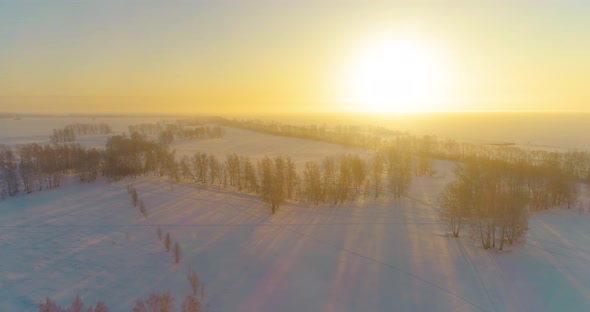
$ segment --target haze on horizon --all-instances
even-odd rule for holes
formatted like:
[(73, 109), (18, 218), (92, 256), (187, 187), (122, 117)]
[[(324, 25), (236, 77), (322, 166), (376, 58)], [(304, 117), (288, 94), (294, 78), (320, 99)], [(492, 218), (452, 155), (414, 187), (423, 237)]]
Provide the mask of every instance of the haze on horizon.
[(0, 112), (30, 113), (186, 113), (263, 112), (358, 112), (383, 114), (472, 111), (587, 111), (590, 103), (590, 18), (590, 2), (573, 0), (553, 1), (436, 1), (350, 1), (341, 4), (330, 1), (178, 1), (173, 3), (154, 1), (93, 1), (83, 2), (58, 0), (54, 1), (0, 1)]

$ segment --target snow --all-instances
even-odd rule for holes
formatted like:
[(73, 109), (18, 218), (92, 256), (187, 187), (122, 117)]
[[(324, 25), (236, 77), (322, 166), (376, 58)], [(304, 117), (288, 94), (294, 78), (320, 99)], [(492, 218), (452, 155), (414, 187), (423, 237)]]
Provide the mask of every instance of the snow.
[[(8, 118), (0, 119), (0, 143), (10, 145), (33, 143), (46, 144), (50, 143), (49, 137), (52, 133), (53, 129), (61, 129), (66, 125), (79, 123), (92, 124), (105, 123), (111, 126), (113, 134), (121, 134), (128, 131), (128, 126), (134, 124), (156, 122), (163, 118), (147, 117), (103, 117), (99, 118), (71, 117), (24, 117), (21, 119), (12, 119)], [(91, 147), (104, 146), (106, 140), (109, 135), (79, 135), (75, 141), (83, 145), (87, 142)]]
[[(452, 162), (436, 161), (436, 177), (416, 177), (407, 197), (396, 200), (388, 198), (369, 199), (340, 206), (287, 203), (273, 216), (257, 196), (152, 177), (144, 177), (113, 182), (102, 179), (92, 184), (78, 184), (73, 177), (57, 189), (9, 198), (0, 202), (0, 311), (36, 311), (37, 304), (47, 296), (66, 306), (78, 293), (87, 305), (104, 300), (112, 311), (130, 311), (136, 298), (144, 298), (152, 292), (172, 292), (177, 307), (191, 290), (186, 277), (188, 264), (197, 271), (206, 288), (206, 296), (212, 311), (584, 311), (590, 304), (590, 213), (576, 209), (550, 211), (531, 215), (526, 242), (501, 252), (485, 250), (465, 232), (460, 239), (449, 237), (447, 228), (438, 218), (436, 196), (446, 181), (452, 178)], [(231, 152), (249, 155), (256, 159), (265, 155), (288, 154), (299, 163), (345, 153), (369, 153), (325, 143), (265, 135), (237, 129), (228, 129), (227, 136), (221, 139), (173, 143), (179, 155), (206, 152), (222, 157)], [(181, 264), (176, 264), (155, 233), (158, 226), (182, 246)], [(133, 183), (149, 214), (145, 219), (132, 204), (126, 186)], [(30, 139), (38, 134), (32, 130), (22, 136)], [(2, 132), (1, 142), (6, 142), (8, 134)]]
[[(254, 162), (266, 156), (288, 155), (292, 157), (298, 168), (302, 168), (306, 161), (319, 161), (328, 156), (339, 156), (347, 154), (356, 154), (367, 159), (373, 154), (365, 149), (345, 147), (336, 144), (295, 138), (288, 138), (260, 133), (236, 128), (224, 127), (226, 134), (223, 138), (200, 140), (175, 140), (170, 146), (170, 150), (176, 150), (176, 156), (178, 160), (184, 156), (192, 157), (197, 152), (202, 153), (213, 154), (221, 161), (225, 160), (226, 155), (233, 153), (249, 156)], [(29, 117), (18, 120), (8, 119), (0, 119), (0, 144), (5, 144), (11, 146), (30, 143), (50, 144), (49, 137), (54, 129), (59, 129), (69, 124), (82, 123), (106, 123), (111, 126), (113, 133), (96, 135), (78, 135), (74, 142), (89, 148), (93, 147), (97, 148), (104, 147), (109, 136), (128, 132), (128, 125), (144, 123), (154, 123), (164, 119), (153, 117), (135, 117), (103, 117), (94, 119), (79, 117)]]
[(302, 168), (307, 161), (320, 161), (327, 156), (341, 156), (347, 154), (357, 154), (362, 157), (367, 159), (374, 154), (366, 149), (348, 147), (344, 147), (340, 145), (317, 141), (295, 138), (288, 138), (229, 127), (225, 127), (226, 133), (224, 137), (215, 139), (203, 140), (178, 140), (172, 143), (170, 147), (171, 150), (176, 150), (176, 157), (179, 159), (184, 156), (191, 156), (198, 152), (201, 153), (213, 154), (221, 161), (225, 160), (226, 155), (233, 153), (240, 155), (246, 155), (255, 161), (266, 156), (274, 157), (272, 156), (287, 155), (292, 157), (298, 168)]
[[(61, 188), (0, 201), (0, 246), (0, 311), (34, 311), (36, 303), (49, 296), (64, 305), (79, 293), (87, 304), (103, 300), (115, 311), (129, 311), (135, 299), (156, 291), (171, 291), (176, 298), (177, 307), (190, 290), (186, 277), (187, 265), (191, 265), (207, 285), (207, 297), (213, 311), (487, 311), (529, 311), (582, 310), (590, 304), (590, 232), (586, 229), (590, 216), (574, 210), (554, 211), (532, 215), (526, 243), (504, 252), (486, 251), (466, 236), (459, 239), (449, 237), (445, 226), (438, 219), (433, 196), (448, 177), (450, 163), (437, 162), (438, 178), (418, 178), (408, 197), (395, 201), (383, 198), (334, 207), (288, 203), (274, 216), (256, 196), (189, 184), (175, 183), (150, 177), (109, 183), (103, 180), (93, 184), (78, 184), (71, 181)], [(181, 263), (177, 265), (156, 236), (157, 224), (182, 246), (183, 256)], [(130, 181), (134, 184), (149, 213), (146, 219), (131, 204), (125, 187)]]

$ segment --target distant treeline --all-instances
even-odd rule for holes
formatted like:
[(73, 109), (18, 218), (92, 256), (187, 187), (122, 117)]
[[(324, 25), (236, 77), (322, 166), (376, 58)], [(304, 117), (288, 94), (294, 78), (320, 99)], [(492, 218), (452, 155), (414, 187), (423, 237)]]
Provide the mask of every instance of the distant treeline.
[(481, 166), (489, 166), (502, 167), (502, 171), (507, 172), (515, 178), (521, 179), (526, 187), (529, 200), (530, 210), (541, 210), (572, 203), (572, 193), (578, 193), (578, 183), (590, 183), (590, 154), (586, 152), (575, 151), (565, 152), (556, 152), (540, 150), (527, 150), (512, 146), (496, 146), (460, 143), (450, 140), (441, 141), (434, 137), (423, 137), (419, 142), (417, 153), (426, 157), (451, 160), (467, 164), (477, 164)]
[[(238, 190), (260, 194), (276, 208), (285, 198), (313, 203), (338, 203), (356, 198), (358, 194), (379, 196), (387, 186), (396, 198), (402, 196), (410, 184), (412, 175), (433, 175), (430, 159), (446, 159), (464, 163), (474, 163), (484, 166), (493, 164), (520, 181), (526, 191), (527, 201), (530, 210), (540, 210), (572, 203), (572, 199), (578, 191), (578, 182), (590, 180), (590, 154), (583, 152), (566, 152), (530, 151), (511, 146), (494, 146), (463, 143), (426, 136), (420, 137), (395, 133), (393, 137), (384, 135), (384, 129), (373, 128), (372, 133), (379, 132), (378, 149), (370, 163), (353, 155), (340, 158), (327, 158), (320, 162), (305, 163), (301, 172), (292, 172), (293, 163), (288, 156), (267, 159), (253, 163), (245, 156), (230, 153), (224, 160), (202, 153), (177, 160), (167, 146), (170, 141), (156, 143), (147, 139), (147, 133), (183, 133), (203, 137), (217, 137), (224, 134), (223, 128), (216, 126), (199, 126), (189, 130), (182, 122), (172, 125), (146, 124), (129, 127), (134, 131), (131, 135), (111, 136), (103, 150), (87, 150), (77, 145), (66, 145), (42, 146), (34, 144), (22, 146), (14, 150), (3, 146), (0, 161), (0, 175), (2, 193), (9, 196), (17, 193), (19, 184), (28, 193), (37, 189), (57, 187), (62, 174), (77, 173), (82, 181), (93, 181), (99, 172), (108, 177), (118, 179), (123, 177), (153, 174), (161, 176), (167, 175), (175, 179), (190, 179), (199, 183), (215, 183)], [(354, 138), (356, 132), (345, 127), (335, 128), (336, 133), (348, 133)], [(299, 131), (297, 126), (280, 126), (281, 131)], [(311, 128), (318, 138), (329, 130)], [(81, 127), (65, 127), (70, 132)], [(270, 196), (282, 197), (277, 199)]]
[(75, 124), (67, 125), (62, 129), (53, 129), (53, 133), (50, 137), (50, 141), (54, 144), (74, 142), (76, 138), (76, 135), (108, 134), (112, 132), (111, 128), (108, 124), (104, 123), (96, 124), (87, 124), (77, 123)]
[(590, 182), (590, 153), (582, 151), (572, 151), (562, 152), (543, 150), (535, 150), (523, 149), (516, 146), (475, 144), (471, 143), (459, 142), (449, 139), (442, 139), (435, 136), (425, 136), (415, 139), (416, 144), (415, 153), (433, 158), (460, 161), (466, 161), (491, 160), (503, 162), (509, 164), (526, 164), (533, 167), (554, 167), (554, 169), (560, 170), (565, 175), (583, 182)]
[(376, 126), (363, 127), (359, 126), (350, 126), (340, 125), (330, 128), (325, 125), (312, 125), (300, 126), (283, 124), (276, 122), (266, 123), (256, 120), (232, 120), (223, 118), (219, 118), (215, 121), (222, 125), (240, 128), (275, 135), (308, 139), (328, 142), (346, 146), (363, 147), (378, 149), (387, 145), (386, 137), (394, 137), (403, 135), (407, 135), (407, 133), (392, 130)]
[(188, 125), (183, 121), (177, 121), (176, 123), (168, 124), (163, 122), (138, 124), (138, 125), (129, 125), (129, 133), (137, 132), (144, 136), (149, 135), (157, 135), (159, 143), (170, 144), (176, 139), (187, 139), (194, 140), (211, 139), (223, 137), (225, 134), (225, 130), (221, 127), (217, 125), (210, 126), (204, 125), (198, 125), (196, 126)]

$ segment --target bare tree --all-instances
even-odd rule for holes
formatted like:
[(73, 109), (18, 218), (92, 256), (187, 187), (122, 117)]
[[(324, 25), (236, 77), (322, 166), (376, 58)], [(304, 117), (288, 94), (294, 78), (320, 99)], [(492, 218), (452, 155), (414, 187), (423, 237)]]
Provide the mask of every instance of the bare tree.
[(19, 190), (19, 185), (18, 181), (17, 168), (18, 167), (16, 158), (14, 154), (10, 148), (4, 145), (0, 145), (0, 191), (2, 191), (1, 187), (2, 188), (6, 188), (6, 192), (9, 196), (13, 196), (17, 194)]
[(168, 252), (170, 251), (171, 243), (171, 238), (169, 233), (166, 233), (165, 239), (164, 242), (167, 253)]
[(134, 308), (133, 306), (132, 312), (148, 312), (146, 305), (144, 301), (140, 299), (139, 299), (137, 300), (136, 301)]
[(152, 312), (159, 312), (160, 310), (160, 295), (156, 294), (157, 293), (153, 293), (149, 295), (146, 301), (147, 306), (149, 311)]
[(199, 278), (196, 272), (191, 269), (190, 265), (189, 264), (187, 278), (192, 290), (193, 290), (193, 295), (196, 296), (199, 290), (200, 285), (199, 280)]
[(41, 312), (67, 312), (63, 308), (59, 306), (56, 302), (48, 298), (44, 300), (46, 301), (41, 302), (38, 306), (38, 311)]
[(185, 297), (185, 298), (182, 305), (182, 312), (200, 312), (201, 310), (201, 304), (198, 298), (194, 295), (189, 295)]
[(372, 182), (374, 190), (375, 198), (379, 197), (381, 190), (382, 186), (383, 174), (383, 159), (380, 154), (375, 154), (372, 165)]
[(131, 193), (131, 198), (132, 204), (135, 208), (136, 207), (138, 203), (138, 195), (136, 190), (134, 189), (133, 188), (131, 192), (130, 195)]
[(84, 312), (84, 305), (79, 295), (77, 295), (71, 305), (68, 312)]
[(174, 298), (169, 292), (165, 292), (160, 298), (160, 312), (173, 312), (174, 310)]
[(102, 302), (98, 302), (95, 307), (94, 310), (94, 312), (110, 312), (110, 309)]
[(181, 249), (178, 243), (179, 242), (175, 242), (174, 247), (174, 259), (176, 264), (178, 264), (180, 262), (181, 256)]
[(460, 231), (463, 224), (466, 220), (468, 216), (467, 213), (468, 211), (461, 193), (460, 185), (457, 183), (450, 183), (445, 186), (440, 196), (441, 212), (441, 216), (448, 224), (453, 236), (455, 237), (459, 237)]
[(311, 203), (318, 204), (324, 201), (321, 179), (321, 175), (318, 164), (312, 161), (307, 161), (305, 165), (303, 173), (303, 181), (304, 187), (302, 188), (308, 202), (313, 202)]
[(141, 200), (139, 200), (139, 202), (138, 207), (141, 214), (145, 217), (149, 216), (148, 215), (148, 213), (145, 206), (143, 201)]

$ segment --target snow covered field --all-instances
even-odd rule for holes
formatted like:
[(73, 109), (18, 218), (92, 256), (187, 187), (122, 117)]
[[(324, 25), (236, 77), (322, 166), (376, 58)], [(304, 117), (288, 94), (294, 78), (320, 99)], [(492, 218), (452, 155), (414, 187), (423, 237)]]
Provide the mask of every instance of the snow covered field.
[[(440, 222), (434, 200), (445, 182), (451, 179), (451, 163), (440, 161), (435, 163), (438, 174), (435, 178), (415, 178), (408, 196), (398, 200), (383, 198), (334, 207), (287, 203), (273, 216), (257, 196), (148, 177), (111, 182), (102, 179), (93, 184), (80, 184), (70, 180), (58, 189), (19, 196), (0, 201), (0, 311), (35, 311), (38, 302), (49, 296), (65, 306), (78, 293), (88, 305), (102, 299), (113, 311), (130, 311), (135, 300), (154, 292), (171, 291), (177, 307), (190, 290), (186, 277), (188, 264), (197, 271), (206, 286), (206, 297), (212, 311), (585, 311), (590, 305), (590, 214), (573, 209), (540, 213), (531, 215), (526, 243), (502, 252), (483, 250), (479, 244), (466, 236), (456, 239), (448, 236), (445, 224)], [(222, 156), (231, 152), (259, 157), (265, 155), (288, 154), (298, 162), (320, 159), (326, 155), (363, 152), (325, 143), (255, 134), (231, 128), (223, 139), (173, 143), (178, 155), (206, 152)], [(181, 245), (183, 257), (177, 265), (156, 234), (157, 225)], [(145, 219), (131, 204), (126, 188), (127, 183), (134, 184), (148, 211)], [(0, 144), (10, 135), (3, 132)], [(32, 132), (27, 137), (38, 135)]]
[(234, 153), (241, 155), (246, 155), (255, 160), (261, 159), (265, 156), (272, 157), (282, 155), (286, 155), (291, 157), (299, 168), (302, 168), (306, 161), (320, 161), (327, 156), (336, 156), (348, 154), (357, 154), (363, 158), (369, 159), (374, 154), (366, 149), (345, 147), (340, 145), (317, 141), (295, 138), (289, 138), (265, 134), (241, 129), (226, 127), (226, 134), (223, 138), (196, 141), (192, 140), (176, 141), (171, 144), (170, 149), (176, 150), (177, 157), (181, 157), (185, 155), (190, 157), (197, 152), (203, 152), (215, 155), (219, 160), (224, 160), (227, 154)]

